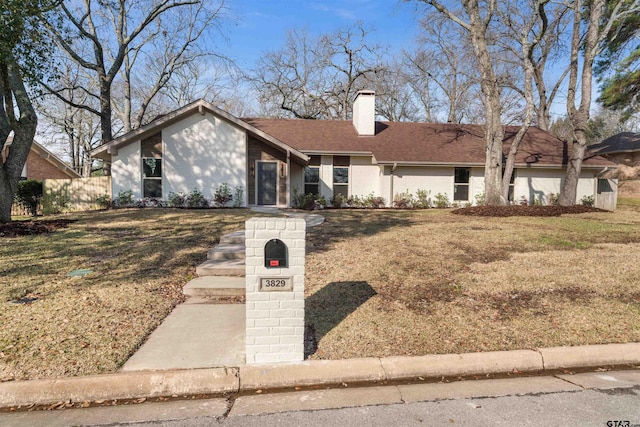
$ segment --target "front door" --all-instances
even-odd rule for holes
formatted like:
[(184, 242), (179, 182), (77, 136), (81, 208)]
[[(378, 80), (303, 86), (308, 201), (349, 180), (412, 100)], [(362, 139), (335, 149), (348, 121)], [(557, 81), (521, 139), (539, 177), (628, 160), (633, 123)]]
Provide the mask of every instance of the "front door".
[(256, 178), (257, 184), (256, 186), (257, 190), (257, 205), (277, 205), (277, 162), (271, 162), (261, 161), (257, 163), (257, 174)]

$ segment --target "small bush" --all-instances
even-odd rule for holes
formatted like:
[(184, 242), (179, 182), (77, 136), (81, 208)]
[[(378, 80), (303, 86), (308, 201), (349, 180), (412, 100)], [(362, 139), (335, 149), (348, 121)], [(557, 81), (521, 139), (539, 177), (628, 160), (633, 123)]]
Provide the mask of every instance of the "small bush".
[(214, 194), (214, 201), (217, 206), (223, 207), (232, 200), (233, 196), (229, 187), (227, 183), (223, 183), (219, 185)]
[(119, 207), (120, 208), (125, 207), (129, 207), (134, 205), (133, 195), (133, 191), (131, 190), (128, 190), (124, 191), (119, 191), (118, 194), (115, 199), (114, 202), (115, 207)]
[(233, 203), (233, 207), (236, 208), (242, 206), (244, 199), (244, 188), (241, 186), (236, 186), (234, 190)]
[(450, 202), (447, 194), (446, 194), (439, 193), (434, 196), (435, 201), (434, 202), (436, 208), (447, 208), (450, 206)]
[(95, 199), (96, 204), (102, 209), (109, 209), (113, 207), (113, 202), (111, 198), (108, 194), (104, 194), (99, 196)]
[(430, 195), (432, 191), (428, 190), (424, 190), (418, 189), (416, 192), (416, 196), (414, 202), (414, 207), (421, 209), (425, 209), (430, 208), (432, 203)]
[(555, 206), (559, 205), (560, 195), (560, 193), (551, 193), (547, 195), (549, 203), (549, 204)]
[(529, 205), (529, 201), (528, 200), (525, 196), (521, 196), (518, 203), (521, 206), (527, 206)]
[(21, 205), (29, 210), (32, 216), (37, 216), (38, 208), (43, 195), (43, 189), (42, 182), (37, 180), (29, 179), (27, 180), (18, 181), (18, 186), (14, 198)]
[(168, 196), (168, 204), (170, 207), (179, 208), (184, 207), (186, 204), (186, 196), (181, 192), (176, 193), (174, 192), (170, 192)]
[(365, 206), (365, 200), (362, 198), (356, 195), (352, 195), (348, 197), (346, 201), (346, 205), (351, 208), (364, 208)]
[(386, 205), (386, 201), (383, 197), (377, 196), (375, 196), (373, 192), (364, 198), (364, 206), (367, 208), (371, 208), (375, 209), (384, 208)]
[(404, 209), (408, 209), (413, 208), (413, 197), (411, 193), (407, 189), (407, 191), (402, 193), (398, 193), (394, 196), (393, 205), (395, 208)]
[(186, 207), (193, 208), (205, 208), (209, 206), (209, 202), (204, 196), (201, 191), (195, 188), (186, 196), (185, 203)]
[(583, 206), (592, 207), (595, 205), (595, 199), (593, 195), (586, 195), (582, 197), (580, 202)]
[(61, 213), (70, 209), (70, 196), (65, 187), (60, 189), (56, 191), (48, 191), (43, 195), (42, 202), (42, 211), (44, 215), (48, 215)]
[(486, 196), (484, 192), (483, 193), (479, 193), (474, 196), (475, 202), (477, 206), (484, 206), (486, 203)]
[(140, 208), (144, 208), (151, 207), (155, 208), (166, 207), (167, 205), (165, 202), (160, 199), (154, 198), (144, 198), (135, 202), (134, 206)]
[(347, 198), (342, 194), (338, 193), (334, 195), (334, 196), (330, 201), (331, 206), (335, 208), (341, 208), (346, 205)]

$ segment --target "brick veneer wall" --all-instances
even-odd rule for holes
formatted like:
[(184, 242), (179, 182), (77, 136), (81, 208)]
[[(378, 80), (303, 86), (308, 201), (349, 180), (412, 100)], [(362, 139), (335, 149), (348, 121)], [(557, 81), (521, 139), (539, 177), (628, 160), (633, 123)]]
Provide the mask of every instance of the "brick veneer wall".
[[(246, 254), (246, 363), (293, 362), (303, 361), (304, 355), (304, 291), (306, 222), (299, 218), (252, 218), (246, 222), (245, 234)], [(266, 242), (274, 238), (279, 239), (288, 246), (288, 268), (265, 268), (264, 263), (264, 249)], [(261, 277), (292, 277), (293, 291), (262, 292), (258, 290)]]
[(66, 179), (71, 177), (62, 171), (45, 159), (41, 157), (33, 151), (31, 151), (28, 156), (26, 166), (27, 178), (39, 180), (48, 179)]

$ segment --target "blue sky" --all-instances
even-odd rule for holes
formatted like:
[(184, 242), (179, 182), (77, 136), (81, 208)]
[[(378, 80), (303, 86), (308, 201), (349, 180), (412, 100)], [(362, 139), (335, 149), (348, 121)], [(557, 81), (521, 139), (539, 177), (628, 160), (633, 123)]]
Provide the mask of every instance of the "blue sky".
[(373, 29), (370, 40), (390, 48), (390, 52), (410, 47), (417, 33), (417, 22), (416, 7), (420, 7), (419, 2), (404, 2), (400, 0), (328, 0), (320, 1), (264, 0), (232, 0), (228, 4), (237, 19), (237, 25), (228, 28), (230, 50), (227, 54), (237, 61), (238, 65), (245, 70), (252, 68), (257, 60), (266, 51), (279, 49), (284, 45), (287, 29), (305, 29), (311, 34), (315, 35), (330, 32), (347, 25), (361, 21), (366, 29)]

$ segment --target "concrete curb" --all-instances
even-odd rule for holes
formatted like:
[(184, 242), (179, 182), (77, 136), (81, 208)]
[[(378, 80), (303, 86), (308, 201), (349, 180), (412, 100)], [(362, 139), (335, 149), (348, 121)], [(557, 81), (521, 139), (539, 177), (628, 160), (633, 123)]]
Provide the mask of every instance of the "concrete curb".
[(625, 366), (640, 365), (640, 343), (629, 343), (571, 347), (558, 347), (535, 350), (522, 350), (476, 353), (419, 356), (310, 361), (297, 363), (244, 365), (240, 367), (163, 371), (143, 371), (80, 377), (7, 382), (0, 383), (0, 408), (31, 405), (48, 405), (60, 402), (79, 402), (103, 400), (148, 398), (177, 395), (181, 396), (198, 394), (219, 395), (257, 390), (269, 390), (302, 387), (337, 385), (344, 383), (377, 384), (387, 381), (399, 381), (419, 378), (425, 380), (446, 377), (481, 375), (501, 375), (517, 373), (549, 373), (562, 369), (581, 369), (608, 366)]

